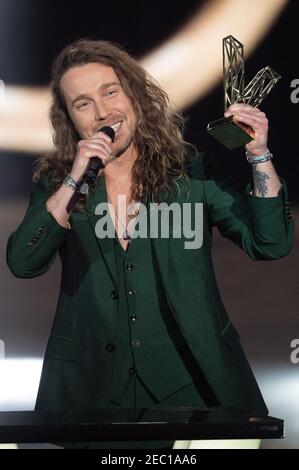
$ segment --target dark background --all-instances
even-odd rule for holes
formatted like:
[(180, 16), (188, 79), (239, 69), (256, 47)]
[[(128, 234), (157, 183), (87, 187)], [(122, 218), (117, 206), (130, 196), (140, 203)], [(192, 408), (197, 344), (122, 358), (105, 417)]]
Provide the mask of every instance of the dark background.
[[(100, 38), (119, 42), (136, 58), (141, 57), (174, 33), (183, 22), (192, 16), (201, 2), (197, 0), (179, 1), (163, 0), (119, 2), (104, 2), (85, 0), (83, 9), (82, 3), (42, 0), (1, 0), (0, 33), (1, 52), (0, 57), (0, 78), (7, 84), (47, 85), (49, 81), (49, 72), (52, 61), (61, 48), (69, 42), (82, 37)], [(280, 175), (287, 180), (291, 199), (298, 202), (299, 198), (298, 171), (297, 163), (299, 138), (298, 133), (298, 115), (299, 105), (293, 104), (290, 99), (291, 90), (290, 83), (295, 78), (299, 78), (297, 45), (298, 41), (298, 2), (293, 0), (278, 19), (276, 23), (246, 62), (246, 73), (248, 82), (260, 68), (269, 65), (283, 77), (261, 107), (270, 118), (270, 130), (269, 145), (274, 155), (276, 168)], [(210, 150), (218, 164), (244, 186), (251, 173), (240, 149), (228, 152), (214, 141), (206, 132), (207, 123), (222, 116), (223, 91), (221, 83), (205, 97), (184, 112), (187, 118), (185, 138), (201, 148)], [(9, 152), (0, 152), (2, 167), (0, 178), (0, 196), (18, 196), (27, 193), (30, 186), (31, 162), (30, 158), (21, 159), (19, 155)], [(18, 183), (11, 192), (11, 182), (6, 176), (11, 170), (14, 166), (14, 176)], [(254, 21), (254, 12), (248, 12), (252, 17), (249, 21)]]

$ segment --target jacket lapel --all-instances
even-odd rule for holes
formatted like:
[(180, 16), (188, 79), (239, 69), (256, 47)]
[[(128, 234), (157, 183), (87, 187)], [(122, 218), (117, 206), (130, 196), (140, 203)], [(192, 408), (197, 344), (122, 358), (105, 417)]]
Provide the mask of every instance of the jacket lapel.
[[(102, 255), (114, 285), (117, 287), (117, 272), (114, 245), (114, 239), (109, 237), (101, 238), (97, 237), (95, 227), (97, 222), (107, 214), (97, 215), (95, 213), (96, 208), (99, 203), (107, 203), (107, 191), (104, 176), (101, 176), (96, 186), (91, 189), (85, 205), (86, 214), (93, 233), (96, 239), (98, 247)], [(152, 246), (156, 252), (162, 276), (166, 282), (168, 279), (169, 269), (168, 262), (170, 247), (170, 240), (168, 239), (152, 238)], [(141, 202), (146, 205), (148, 220), (148, 228), (150, 225), (149, 215), (150, 213), (150, 201), (149, 197), (143, 197)], [(179, 181), (180, 194), (179, 201), (183, 196), (184, 191), (181, 186), (181, 182)], [(132, 246), (134, 243), (133, 239)], [(172, 202), (171, 200), (167, 202)]]
[[(106, 214), (96, 215), (95, 212), (96, 208), (99, 203), (107, 203), (107, 193), (106, 189), (105, 178), (102, 176), (95, 187), (91, 189), (85, 205), (86, 214), (92, 231), (96, 239), (98, 247), (101, 253), (103, 258), (112, 281), (117, 288), (117, 272), (115, 256), (114, 243), (114, 239), (109, 237), (101, 238), (97, 236), (95, 227), (98, 221), (100, 221), (102, 217), (106, 216)], [(107, 217), (110, 217), (109, 212)], [(112, 220), (111, 222), (113, 227)]]

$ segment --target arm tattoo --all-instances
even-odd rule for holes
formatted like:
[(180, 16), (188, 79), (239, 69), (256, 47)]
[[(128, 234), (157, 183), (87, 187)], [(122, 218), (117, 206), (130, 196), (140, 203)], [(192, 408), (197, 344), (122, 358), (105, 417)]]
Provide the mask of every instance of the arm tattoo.
[(253, 193), (255, 196), (259, 196), (264, 197), (267, 195), (268, 191), (266, 181), (270, 179), (269, 175), (265, 172), (258, 171), (257, 168), (257, 164), (252, 164), (253, 173), (254, 189)]

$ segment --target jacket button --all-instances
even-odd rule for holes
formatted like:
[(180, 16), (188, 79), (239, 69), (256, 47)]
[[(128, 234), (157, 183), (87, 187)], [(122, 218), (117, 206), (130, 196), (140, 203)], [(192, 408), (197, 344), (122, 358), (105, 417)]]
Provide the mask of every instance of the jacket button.
[(137, 318), (135, 314), (131, 314), (130, 316), (130, 320), (133, 322), (135, 322)]
[(135, 291), (136, 293), (135, 289), (130, 288), (128, 291), (128, 294), (131, 295), (135, 295)]
[(129, 374), (134, 374), (136, 371), (134, 367), (131, 367), (129, 370)]
[(135, 347), (139, 347), (140, 345), (140, 340), (136, 339), (133, 339), (132, 342), (132, 346)]
[(111, 344), (107, 344), (105, 348), (107, 352), (111, 352), (115, 351), (115, 346)]
[(135, 266), (131, 263), (128, 263), (126, 267), (127, 271), (132, 271), (134, 267)]
[(114, 289), (111, 293), (111, 298), (115, 300), (116, 299), (118, 299), (118, 292), (115, 290)]

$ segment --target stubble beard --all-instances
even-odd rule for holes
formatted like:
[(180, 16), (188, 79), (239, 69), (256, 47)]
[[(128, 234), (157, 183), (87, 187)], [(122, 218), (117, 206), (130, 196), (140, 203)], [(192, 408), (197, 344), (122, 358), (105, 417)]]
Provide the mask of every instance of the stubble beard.
[(134, 141), (134, 134), (132, 130), (130, 133), (130, 134), (126, 140), (121, 145), (119, 149), (116, 149), (116, 153), (114, 154), (115, 158), (120, 158), (133, 143)]

